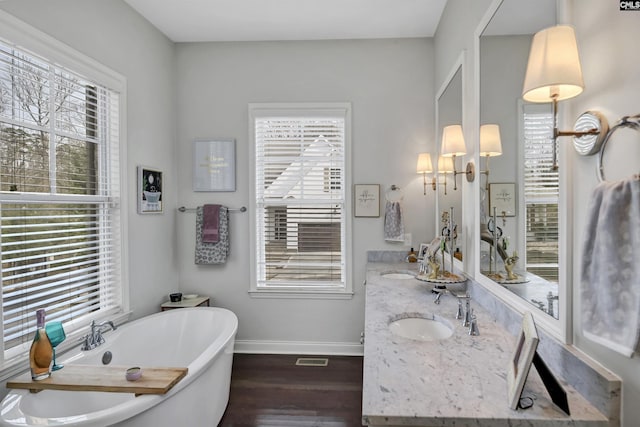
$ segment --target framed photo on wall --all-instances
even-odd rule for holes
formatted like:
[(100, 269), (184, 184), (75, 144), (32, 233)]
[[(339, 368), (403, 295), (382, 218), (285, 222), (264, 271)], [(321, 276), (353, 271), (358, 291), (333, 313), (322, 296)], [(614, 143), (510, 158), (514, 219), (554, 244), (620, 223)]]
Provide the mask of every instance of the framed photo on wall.
[(512, 217), (516, 215), (516, 187), (515, 183), (489, 183), (489, 210), (488, 215), (492, 217), (494, 210), (494, 206), (496, 209), (496, 214), (499, 218), (503, 216)]
[(235, 162), (235, 140), (230, 138), (222, 139), (193, 141), (193, 191), (226, 192), (231, 192), (236, 190)]
[(137, 166), (137, 173), (138, 188), (137, 201), (138, 214), (154, 214), (163, 212), (163, 204), (162, 199), (163, 173), (159, 170), (144, 166)]
[(380, 217), (380, 188), (379, 184), (354, 184), (354, 217)]

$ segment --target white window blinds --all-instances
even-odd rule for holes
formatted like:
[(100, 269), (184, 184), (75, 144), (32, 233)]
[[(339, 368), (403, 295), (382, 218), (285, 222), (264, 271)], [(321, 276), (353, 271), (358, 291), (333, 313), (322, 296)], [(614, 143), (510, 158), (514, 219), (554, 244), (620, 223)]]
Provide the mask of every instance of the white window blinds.
[(288, 287), (322, 289), (345, 289), (346, 228), (345, 213), (346, 196), (345, 143), (345, 112), (340, 115), (304, 115), (255, 117), (255, 136), (256, 188), (255, 195), (257, 288), (284, 288)]
[(119, 111), (120, 95), (115, 91), (4, 41), (0, 40), (0, 218), (3, 346), (5, 359), (24, 350), (31, 340), (35, 325), (35, 311), (40, 308), (46, 309), (47, 321), (56, 320), (64, 322), (67, 329), (86, 325), (82, 320), (119, 310), (122, 303), (120, 260), (121, 239), (119, 197), (119, 143)]
[(552, 169), (553, 163), (553, 152), (556, 148), (552, 139), (553, 129), (553, 120), (552, 113), (549, 108), (541, 109), (539, 105), (524, 104), (524, 193), (526, 208), (526, 270), (551, 281), (558, 282), (558, 224), (559, 178), (558, 171)]

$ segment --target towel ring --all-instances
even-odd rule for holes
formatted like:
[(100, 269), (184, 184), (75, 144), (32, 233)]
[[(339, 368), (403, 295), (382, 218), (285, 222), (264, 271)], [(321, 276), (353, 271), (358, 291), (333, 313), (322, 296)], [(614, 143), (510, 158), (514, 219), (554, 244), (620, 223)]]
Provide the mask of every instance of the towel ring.
[(608, 141), (615, 131), (620, 128), (630, 128), (640, 132), (640, 114), (632, 116), (625, 116), (620, 119), (607, 133), (601, 145), (597, 161), (597, 166), (598, 178), (601, 183), (606, 180), (605, 178), (603, 160), (604, 152)]

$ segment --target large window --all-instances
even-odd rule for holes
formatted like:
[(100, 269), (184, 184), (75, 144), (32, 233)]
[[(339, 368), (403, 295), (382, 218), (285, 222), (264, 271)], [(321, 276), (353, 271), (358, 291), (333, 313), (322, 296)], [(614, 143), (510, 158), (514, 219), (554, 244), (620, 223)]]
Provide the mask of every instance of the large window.
[(558, 170), (553, 170), (553, 150), (558, 150), (554, 142), (550, 140), (553, 130), (553, 117), (548, 105), (524, 104), (524, 195), (526, 207), (526, 270), (557, 284), (559, 267), (558, 261), (559, 251), (558, 243), (559, 239), (558, 228), (559, 177)]
[(275, 291), (325, 293), (348, 293), (351, 289), (347, 277), (348, 237), (348, 206), (349, 194), (347, 181), (348, 137), (350, 110), (348, 105), (290, 106), (255, 104), (250, 106), (255, 168), (255, 183), (253, 216), (255, 230), (253, 291)]
[[(23, 353), (29, 347), (35, 328), (35, 311), (43, 307), (48, 319), (63, 321), (68, 334), (79, 327), (86, 327), (91, 319), (122, 311), (120, 175), (120, 108), (121, 92), (95, 78), (62, 66), (59, 58), (69, 55), (70, 50), (56, 51), (57, 44), (49, 40), (37, 54), (0, 34), (0, 174), (1, 314), (3, 330), (1, 362)], [(73, 61), (87, 70), (97, 65), (74, 54)], [(95, 75), (100, 75), (105, 70), (97, 69)], [(50, 60), (49, 55), (55, 55), (56, 61)]]

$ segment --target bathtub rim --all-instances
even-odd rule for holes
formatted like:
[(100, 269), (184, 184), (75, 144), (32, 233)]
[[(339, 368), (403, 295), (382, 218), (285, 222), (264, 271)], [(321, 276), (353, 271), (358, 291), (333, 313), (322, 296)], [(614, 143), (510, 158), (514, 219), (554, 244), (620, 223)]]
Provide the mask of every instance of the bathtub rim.
[[(28, 426), (33, 425), (64, 426), (94, 426), (109, 425), (124, 421), (144, 412), (170, 398), (183, 390), (214, 364), (219, 354), (224, 352), (227, 347), (235, 342), (238, 326), (237, 316), (230, 310), (219, 307), (193, 307), (160, 312), (139, 318), (121, 325), (113, 334), (105, 335), (107, 339), (111, 336), (115, 338), (121, 333), (120, 329), (133, 324), (145, 321), (151, 321), (158, 316), (177, 316), (181, 313), (185, 315), (193, 311), (202, 311), (221, 312), (230, 322), (226, 322), (220, 334), (216, 336), (200, 355), (189, 364), (189, 373), (165, 394), (161, 395), (141, 395), (110, 407), (87, 413), (60, 417), (52, 417), (48, 418), (26, 414), (22, 410), (22, 399), (31, 396), (36, 396), (27, 390), (11, 389), (0, 403), (0, 422), (8, 426)], [(88, 354), (106, 349), (101, 347), (82, 352), (78, 347), (76, 352), (71, 351), (71, 356), (63, 358), (65, 363), (79, 355)], [(21, 424), (4, 420), (8, 416), (13, 420), (25, 420)], [(5, 407), (8, 400), (12, 400), (10, 410)], [(221, 344), (217, 341), (220, 336), (224, 337)]]

